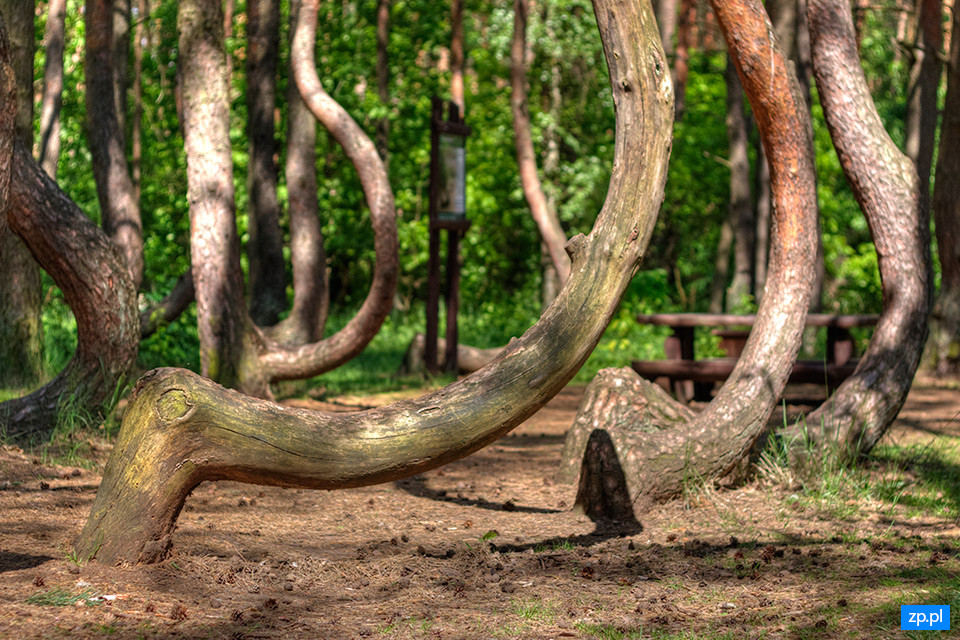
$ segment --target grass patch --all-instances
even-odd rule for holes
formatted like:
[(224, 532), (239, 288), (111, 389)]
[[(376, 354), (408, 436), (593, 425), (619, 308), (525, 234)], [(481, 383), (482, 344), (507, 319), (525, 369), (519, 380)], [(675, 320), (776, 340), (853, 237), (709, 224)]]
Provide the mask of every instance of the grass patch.
[(47, 591), (35, 593), (26, 599), (26, 603), (41, 606), (54, 606), (59, 607), (74, 606), (78, 604), (82, 604), (86, 606), (97, 606), (102, 604), (97, 593), (90, 589), (86, 589), (75, 593), (59, 587), (55, 587)]

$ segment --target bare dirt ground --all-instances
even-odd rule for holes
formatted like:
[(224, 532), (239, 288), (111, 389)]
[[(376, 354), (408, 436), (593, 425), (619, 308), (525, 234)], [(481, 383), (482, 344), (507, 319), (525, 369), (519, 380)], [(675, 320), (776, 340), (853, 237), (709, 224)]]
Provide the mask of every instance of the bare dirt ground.
[[(204, 484), (190, 497), (175, 536), (176, 555), (161, 565), (131, 568), (105, 567), (71, 558), (71, 543), (86, 519), (100, 477), (92, 470), (44, 465), (12, 448), (0, 449), (0, 638), (262, 638), (266, 639), (415, 638), (899, 638), (899, 604), (916, 603), (915, 597), (959, 598), (960, 544), (956, 486), (946, 486), (941, 499), (954, 504), (943, 517), (892, 500), (807, 497), (788, 481), (774, 486), (758, 480), (733, 491), (692, 487), (687, 496), (641, 517), (643, 530), (624, 536), (596, 531), (592, 522), (571, 512), (573, 490), (554, 483), (565, 431), (571, 423), (583, 388), (570, 387), (511, 435), (465, 460), (402, 482), (337, 492), (287, 490), (229, 483)], [(960, 443), (960, 390), (922, 384), (916, 387), (889, 439), (903, 443)], [(385, 401), (390, 398), (340, 398), (339, 409)], [(908, 468), (902, 477), (906, 497), (914, 480)]]

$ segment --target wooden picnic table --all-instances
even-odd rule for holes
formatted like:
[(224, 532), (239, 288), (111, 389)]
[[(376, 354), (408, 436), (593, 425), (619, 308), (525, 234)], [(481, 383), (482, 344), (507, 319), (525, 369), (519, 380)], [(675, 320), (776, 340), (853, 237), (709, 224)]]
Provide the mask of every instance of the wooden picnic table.
[[(708, 396), (714, 382), (725, 380), (730, 374), (743, 349), (755, 320), (755, 315), (692, 313), (639, 314), (637, 321), (642, 324), (672, 327), (672, 335), (667, 337), (664, 344), (666, 361), (634, 361), (633, 368), (642, 376), (652, 380), (667, 378), (668, 387), (681, 401)], [(874, 314), (849, 315), (829, 314), (808, 314), (805, 325), (813, 327), (825, 327), (827, 331), (827, 346), (826, 361), (797, 361), (791, 376), (791, 382), (827, 382), (831, 385), (838, 384), (851, 374), (855, 365), (856, 345), (850, 330), (859, 327), (868, 327), (876, 324), (879, 316)], [(696, 327), (714, 327), (713, 332), (721, 337), (721, 347), (728, 357), (720, 359), (697, 360), (694, 348), (694, 335)]]

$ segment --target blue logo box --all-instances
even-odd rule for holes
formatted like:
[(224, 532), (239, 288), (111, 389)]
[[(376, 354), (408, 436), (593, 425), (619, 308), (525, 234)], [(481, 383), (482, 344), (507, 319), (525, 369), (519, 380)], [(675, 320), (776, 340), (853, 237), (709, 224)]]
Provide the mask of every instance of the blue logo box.
[(950, 606), (946, 605), (901, 605), (901, 630), (950, 630)]

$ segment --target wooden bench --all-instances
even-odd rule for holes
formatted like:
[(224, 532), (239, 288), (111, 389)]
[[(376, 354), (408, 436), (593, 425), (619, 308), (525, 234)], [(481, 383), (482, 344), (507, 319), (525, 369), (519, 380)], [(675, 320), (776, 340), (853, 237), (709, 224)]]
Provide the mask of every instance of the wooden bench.
[[(746, 342), (756, 315), (685, 313), (639, 315), (636, 320), (642, 324), (671, 327), (673, 335), (666, 337), (664, 345), (666, 360), (648, 361), (634, 361), (631, 366), (641, 377), (658, 382), (682, 401), (693, 399), (708, 400), (714, 383), (723, 381), (731, 374)], [(805, 323), (811, 327), (825, 327), (827, 331), (827, 348), (826, 361), (799, 361), (795, 363), (789, 381), (793, 383), (825, 384), (832, 389), (851, 375), (856, 365), (856, 345), (849, 329), (876, 325), (878, 315), (855, 315), (809, 314)], [(694, 334), (696, 327), (714, 327), (713, 333), (721, 338), (720, 346), (727, 358), (697, 360), (694, 351)]]

